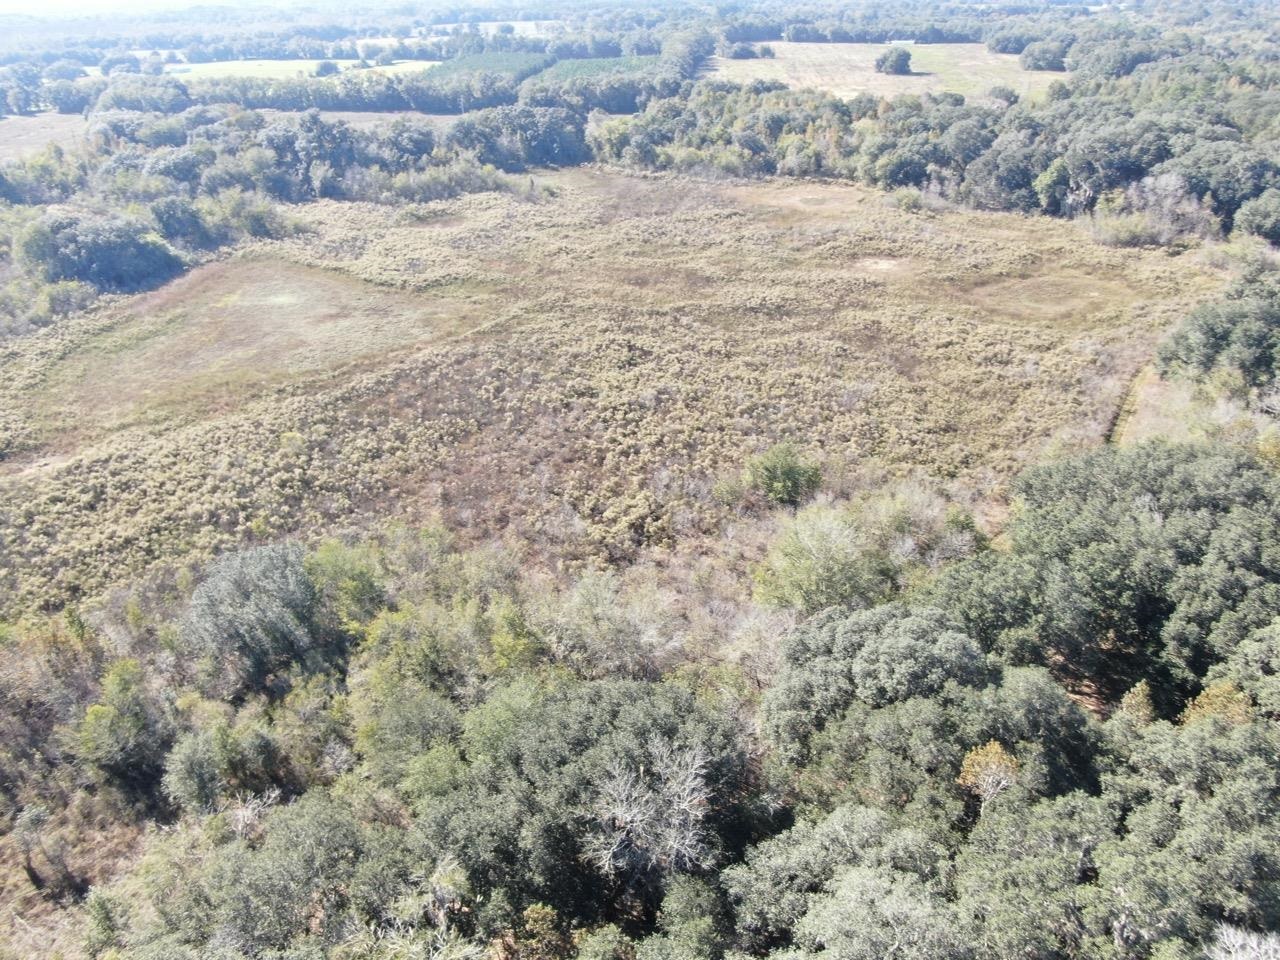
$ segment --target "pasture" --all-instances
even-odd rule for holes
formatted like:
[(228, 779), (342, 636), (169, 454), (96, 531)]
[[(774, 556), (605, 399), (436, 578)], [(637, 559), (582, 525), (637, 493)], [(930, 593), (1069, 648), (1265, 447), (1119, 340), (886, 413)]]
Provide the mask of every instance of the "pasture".
[(776, 57), (741, 60), (711, 58), (708, 75), (737, 82), (760, 80), (778, 81), (794, 88), (815, 88), (846, 99), (863, 92), (885, 97), (930, 92), (953, 92), (969, 97), (982, 96), (995, 85), (1004, 85), (1023, 96), (1035, 97), (1043, 93), (1051, 81), (1064, 75), (1051, 72), (1022, 70), (1017, 56), (991, 53), (983, 44), (922, 44), (910, 45), (912, 74), (899, 76), (879, 73), (874, 68), (875, 59), (885, 50), (886, 44), (770, 42)]

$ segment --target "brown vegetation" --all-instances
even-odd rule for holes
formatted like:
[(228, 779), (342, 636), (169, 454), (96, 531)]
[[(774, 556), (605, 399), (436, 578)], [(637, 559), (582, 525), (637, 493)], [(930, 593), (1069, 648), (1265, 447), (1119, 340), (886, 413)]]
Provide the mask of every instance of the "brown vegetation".
[(324, 202), (303, 209), (309, 230), (250, 250), (251, 257), (205, 269), (157, 294), (131, 300), (6, 346), (1, 392), (11, 458), (0, 466), (0, 537), (13, 560), (3, 587), (7, 608), (59, 602), (164, 560), (208, 553), (238, 542), (349, 525), (373, 513), (442, 517), (478, 537), (509, 530), (556, 559), (627, 558), (680, 534), (714, 530), (729, 514), (711, 490), (752, 454), (788, 438), (821, 459), (831, 483), (870, 463), (925, 475), (972, 499), (998, 496), (1001, 481), (1049, 447), (1069, 448), (1099, 440), (1158, 333), (1219, 281), (1214, 273), (1165, 253), (1102, 248), (1069, 225), (1008, 215), (906, 212), (859, 188), (802, 182), (723, 185), (578, 172), (555, 174), (541, 203), (506, 195), (475, 195), (390, 215), (382, 208)]

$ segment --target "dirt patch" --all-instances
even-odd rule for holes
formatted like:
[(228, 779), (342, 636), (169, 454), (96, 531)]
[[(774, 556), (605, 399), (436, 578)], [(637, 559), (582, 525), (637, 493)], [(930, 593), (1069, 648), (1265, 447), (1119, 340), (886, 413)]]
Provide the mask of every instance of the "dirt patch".
[(963, 300), (989, 313), (1031, 323), (1074, 323), (1105, 310), (1130, 304), (1138, 294), (1134, 289), (1121, 280), (1071, 271), (1061, 271), (1047, 265), (1044, 273), (1023, 277), (1003, 279), (973, 287), (964, 293)]

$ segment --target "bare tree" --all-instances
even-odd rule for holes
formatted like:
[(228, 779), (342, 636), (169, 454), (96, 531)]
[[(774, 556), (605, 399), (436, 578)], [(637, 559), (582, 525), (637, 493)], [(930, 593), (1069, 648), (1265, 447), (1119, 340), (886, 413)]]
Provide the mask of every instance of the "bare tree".
[(651, 767), (629, 768), (618, 762), (611, 764), (589, 813), (594, 824), (584, 854), (604, 874), (640, 880), (655, 874), (693, 870), (711, 865), (711, 852), (704, 827), (711, 797), (706, 775), (707, 759), (703, 749), (678, 747), (666, 741), (650, 743)]

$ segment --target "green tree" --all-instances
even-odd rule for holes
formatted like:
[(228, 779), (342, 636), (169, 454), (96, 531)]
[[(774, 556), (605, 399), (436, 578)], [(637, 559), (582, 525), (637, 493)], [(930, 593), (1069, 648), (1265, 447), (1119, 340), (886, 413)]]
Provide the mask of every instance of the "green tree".
[(911, 73), (911, 52), (902, 46), (892, 45), (877, 56), (875, 62), (875, 70), (881, 73), (893, 75), (906, 75)]

